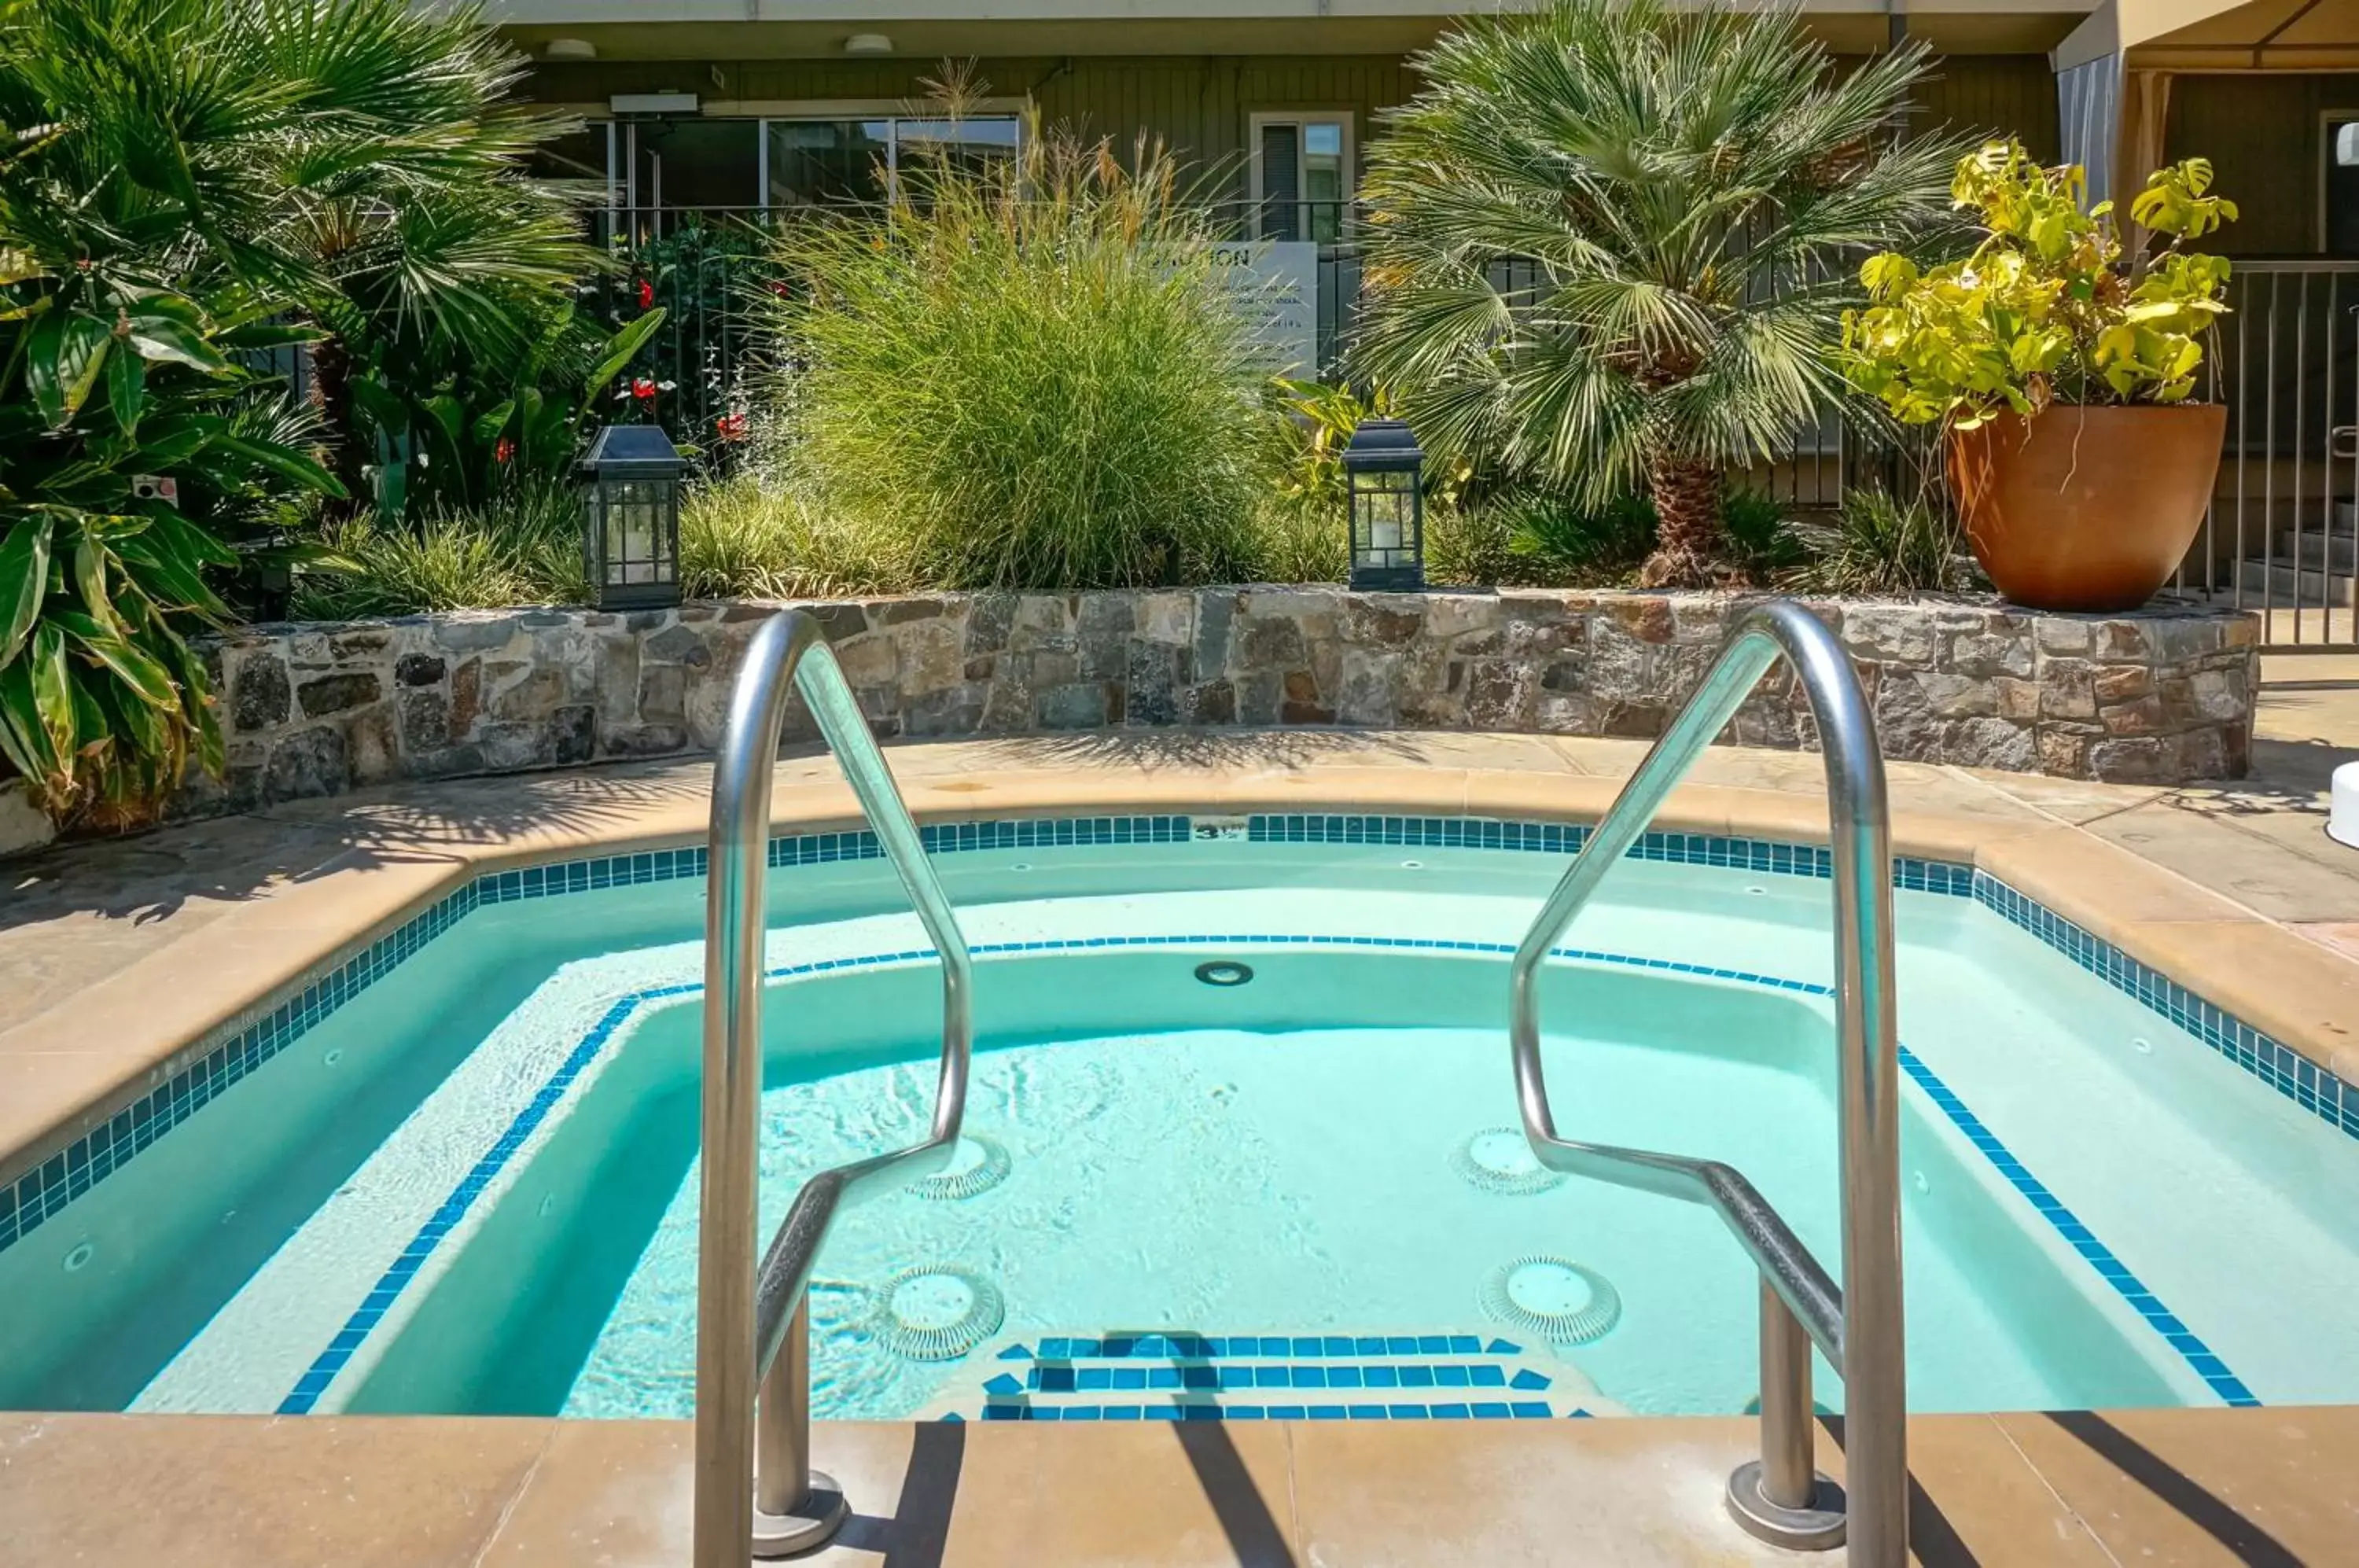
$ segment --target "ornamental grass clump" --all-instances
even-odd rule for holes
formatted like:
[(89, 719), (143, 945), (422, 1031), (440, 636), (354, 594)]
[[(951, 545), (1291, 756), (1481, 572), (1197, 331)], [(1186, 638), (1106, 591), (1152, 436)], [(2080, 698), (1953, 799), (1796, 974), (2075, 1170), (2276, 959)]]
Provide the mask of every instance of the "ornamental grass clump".
[(1250, 561), (1266, 436), (1254, 323), (1218, 280), (1204, 217), (1184, 201), (1174, 163), (1146, 145), (1127, 169), (1107, 146), (1042, 134), (1034, 123), (1016, 153), (997, 161), (924, 159), (898, 169), (897, 196), (874, 216), (802, 223), (781, 238), (770, 314), (779, 350), (774, 408), (788, 433), (794, 477), (821, 509), (847, 527), (894, 536), (921, 579), (952, 588), (1125, 586), (1232, 578)]

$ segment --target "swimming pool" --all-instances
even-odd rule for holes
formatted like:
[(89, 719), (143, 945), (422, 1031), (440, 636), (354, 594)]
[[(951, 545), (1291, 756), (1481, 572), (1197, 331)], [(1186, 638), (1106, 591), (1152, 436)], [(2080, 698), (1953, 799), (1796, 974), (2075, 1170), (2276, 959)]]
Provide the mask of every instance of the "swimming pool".
[[(1549, 1181), (1519, 1150), (1506, 1040), (1506, 955), (1579, 839), (1568, 826), (1444, 819), (1161, 816), (989, 823), (927, 830), (977, 958), (975, 1079), (962, 1157), (942, 1178), (844, 1214), (819, 1266), (814, 1406), (821, 1416), (1481, 1415), (1737, 1411), (1755, 1393), (1754, 1271), (1708, 1213), (1591, 1182)], [(0, 1405), (39, 1408), (685, 1414), (692, 1379), (701, 852), (675, 851), (482, 877), (116, 1119), (105, 1138), (20, 1181), (0, 1220)], [(1992, 880), (1960, 866), (1902, 861), (1897, 892), (1911, 1407), (1969, 1410), (2359, 1399), (2359, 1357), (2327, 1331), (2359, 1282), (2359, 1215), (2349, 1213), (2359, 1113), (2328, 1080)], [(1823, 851), (1660, 833), (1610, 878), (1546, 973), (1549, 1072), (1568, 1135), (1719, 1157), (1744, 1171), (1822, 1258), (1838, 1251)], [(774, 841), (762, 1187), (766, 1232), (806, 1174), (909, 1139), (929, 1105), (935, 970), (866, 834), (810, 834)]]

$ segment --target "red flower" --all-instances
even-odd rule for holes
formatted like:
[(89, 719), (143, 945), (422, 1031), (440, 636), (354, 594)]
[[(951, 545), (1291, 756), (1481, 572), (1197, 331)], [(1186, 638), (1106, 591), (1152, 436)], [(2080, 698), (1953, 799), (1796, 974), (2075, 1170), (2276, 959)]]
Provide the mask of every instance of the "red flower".
[(643, 402), (651, 402), (658, 395), (658, 385), (651, 379), (641, 377), (634, 380), (632, 387), (632, 392), (635, 397)]
[(636, 286), (637, 304), (642, 310), (653, 307), (655, 295), (652, 284), (649, 280), (642, 278), (637, 280)]
[(784, 279), (774, 279), (768, 283), (768, 289), (775, 296), (782, 299), (790, 298), (792, 289)]
[(515, 455), (516, 448), (514, 441), (506, 437), (502, 437), (496, 441), (494, 454), (495, 462), (502, 464), (509, 463)]
[(734, 441), (745, 439), (748, 433), (749, 424), (748, 415), (741, 410), (720, 417), (716, 421), (716, 433), (722, 440)]

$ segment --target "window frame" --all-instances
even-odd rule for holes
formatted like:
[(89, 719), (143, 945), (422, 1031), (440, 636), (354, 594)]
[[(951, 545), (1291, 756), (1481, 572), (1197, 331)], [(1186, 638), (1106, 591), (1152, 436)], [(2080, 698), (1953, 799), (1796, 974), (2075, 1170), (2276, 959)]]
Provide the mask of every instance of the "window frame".
[[(696, 115), (677, 118), (754, 123), (756, 136), (756, 189), (743, 211), (766, 214), (774, 210), (769, 196), (770, 124), (885, 120), (897, 127), (888, 145), (888, 191), (897, 188), (899, 153), (898, 122), (940, 120), (946, 116), (912, 111), (922, 107), (905, 100), (716, 100), (703, 103)], [(606, 153), (604, 208), (610, 212), (655, 211), (657, 204), (631, 199), (629, 159), (625, 155), (625, 133), (630, 126), (664, 117), (615, 114), (607, 103), (551, 103), (543, 107), (581, 120), (585, 130), (603, 133)], [(1019, 151), (1027, 140), (1029, 98), (991, 97), (978, 101), (966, 118), (1015, 120)]]
[(2331, 234), (2329, 205), (2331, 182), (2335, 167), (2332, 132), (2338, 123), (2359, 123), (2359, 104), (2344, 107), (2329, 107), (2319, 110), (2317, 123), (2318, 153), (2313, 194), (2312, 242), (2314, 254), (2324, 259), (2354, 259), (2359, 254), (2339, 257), (2330, 249)]
[[(1298, 169), (1306, 154), (1302, 150), (1302, 128), (1312, 124), (1336, 124), (1342, 130), (1341, 161), (1344, 185), (1340, 201), (1338, 238), (1348, 236), (1354, 225), (1358, 169), (1357, 108), (1347, 106), (1265, 107), (1250, 111), (1246, 116), (1247, 212), (1251, 234), (1256, 242), (1269, 238), (1259, 231), (1265, 205), (1263, 137), (1265, 126), (1293, 125), (1297, 135)], [(1306, 218), (1313, 201), (1298, 195), (1295, 203)], [(1310, 225), (1306, 222), (1299, 226), (1307, 234)]]

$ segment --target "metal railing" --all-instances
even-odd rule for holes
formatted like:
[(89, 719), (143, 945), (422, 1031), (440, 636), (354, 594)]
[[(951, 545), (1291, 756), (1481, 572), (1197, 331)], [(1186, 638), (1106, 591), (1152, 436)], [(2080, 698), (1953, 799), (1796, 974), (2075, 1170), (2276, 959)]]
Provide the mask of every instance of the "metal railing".
[[(972, 1049), (971, 955), (918, 831), (818, 622), (793, 610), (768, 619), (753, 636), (734, 690), (714, 772), (711, 827), (704, 999), (693, 1545), (695, 1568), (741, 1568), (750, 1552), (762, 1558), (811, 1550), (840, 1527), (848, 1511), (840, 1486), (810, 1466), (809, 1275), (835, 1216), (847, 1203), (938, 1170), (951, 1159), (962, 1118)], [(766, 889), (773, 771), (790, 692), (799, 690), (942, 961), (943, 1025), (939, 1082), (929, 1136), (916, 1145), (818, 1173), (804, 1183), (756, 1269)]]
[[(1521, 942), (1511, 965), (1511, 1043), (1524, 1129), (1536, 1156), (1548, 1168), (1701, 1204), (1712, 1209), (1748, 1253), (1761, 1275), (1761, 1456), (1731, 1475), (1726, 1500), (1741, 1525), (1759, 1539), (1799, 1550), (1827, 1549), (1845, 1541), (1855, 1568), (1903, 1568), (1908, 1554), (1905, 1360), (1898, 1185), (1897, 1071), (1889, 830), (1884, 767), (1868, 703), (1841, 643), (1799, 604), (1775, 600), (1746, 609), (1701, 684), (1586, 841)], [(1547, 957), (1602, 880), (1638, 840), (1671, 789), (1780, 656), (1792, 665), (1815, 717), (1825, 760), (1831, 813), (1838, 1042), (1843, 1286), (1839, 1289), (1787, 1224), (1739, 1171), (1714, 1160), (1592, 1144), (1560, 1136), (1552, 1115), (1540, 1053), (1538, 979)], [(1814, 1469), (1810, 1344), (1816, 1343), (1844, 1381), (1847, 1497)]]
[(2210, 336), (2200, 395), (2228, 408), (2222, 464), (2201, 529), (2174, 583), (2180, 591), (2262, 614), (2264, 646), (2284, 652), (2359, 649), (2359, 259), (2235, 260), (2225, 298), (2230, 310)]

